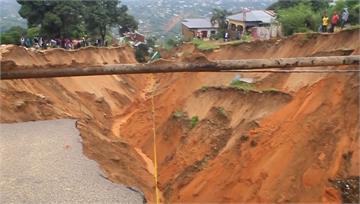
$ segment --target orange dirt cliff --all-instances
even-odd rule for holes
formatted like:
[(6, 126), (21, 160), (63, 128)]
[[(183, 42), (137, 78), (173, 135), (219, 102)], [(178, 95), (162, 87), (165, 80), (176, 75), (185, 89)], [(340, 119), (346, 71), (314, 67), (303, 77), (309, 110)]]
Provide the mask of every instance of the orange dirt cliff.
[[(355, 73), (250, 73), (246, 74), (232, 73), (171, 73), (171, 74), (99, 76), (16, 80), (3, 80), (0, 87), (1, 110), (0, 119), (2, 123), (75, 117), (82, 137), (85, 155), (98, 162), (110, 180), (134, 187), (143, 192), (148, 202), (155, 202), (153, 138), (153, 117), (155, 118), (158, 184), (162, 202), (169, 203), (290, 202), (321, 202), (326, 203), (359, 202), (359, 75)], [(212, 52), (202, 53), (189, 43), (177, 48), (175, 53), (166, 53), (174, 61), (265, 58), (309, 56), (360, 55), (359, 28), (332, 34), (298, 34), (285, 39), (225, 45)], [(126, 47), (112, 48), (88, 48), (72, 51), (57, 49), (39, 52), (15, 46), (1, 46), (1, 70), (27, 68), (52, 68), (74, 66), (82, 67), (118, 63), (136, 63), (131, 48)], [(337, 69), (359, 69), (355, 66), (338, 66)], [(240, 78), (247, 82), (233, 80)]]

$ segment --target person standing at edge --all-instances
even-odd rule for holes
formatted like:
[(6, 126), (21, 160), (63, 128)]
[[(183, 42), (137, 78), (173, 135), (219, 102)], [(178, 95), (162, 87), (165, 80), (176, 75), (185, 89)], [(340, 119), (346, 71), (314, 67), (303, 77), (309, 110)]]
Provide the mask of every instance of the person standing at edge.
[(339, 18), (339, 17), (336, 11), (335, 10), (331, 19), (331, 24), (330, 31), (332, 34), (335, 30), (336, 25), (338, 24)]
[(322, 32), (327, 32), (327, 28), (329, 21), (329, 19), (325, 11), (324, 14), (322, 18)]
[(341, 29), (343, 29), (348, 20), (349, 15), (348, 8), (344, 8), (341, 15)]

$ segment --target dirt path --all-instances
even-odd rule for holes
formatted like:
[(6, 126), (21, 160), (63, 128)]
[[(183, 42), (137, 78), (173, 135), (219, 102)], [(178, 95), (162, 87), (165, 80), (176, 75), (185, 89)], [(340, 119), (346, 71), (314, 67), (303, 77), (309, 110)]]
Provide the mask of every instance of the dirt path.
[(0, 146), (1, 164), (0, 177), (1, 175), (0, 190), (1, 203), (143, 203), (143, 198), (141, 194), (129, 189), (124, 186), (115, 184), (104, 178), (103, 174), (99, 169), (97, 164), (93, 161), (88, 159), (83, 155), (82, 150), (81, 139), (78, 131), (75, 127), (73, 120), (55, 120), (51, 121), (31, 122), (11, 124), (1, 124)]

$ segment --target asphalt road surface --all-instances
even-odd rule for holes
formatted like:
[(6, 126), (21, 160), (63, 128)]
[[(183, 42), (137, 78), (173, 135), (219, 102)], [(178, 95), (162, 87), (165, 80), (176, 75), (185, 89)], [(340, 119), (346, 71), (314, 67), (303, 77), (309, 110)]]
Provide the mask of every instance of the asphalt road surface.
[(73, 120), (54, 120), (52, 121), (46, 121), (6, 124), (0, 124), (0, 203), (107, 203), (143, 203), (143, 198), (141, 194), (129, 189), (122, 185), (115, 184), (109, 181), (102, 176), (103, 174), (95, 161), (90, 160), (83, 155), (82, 150), (81, 138)]

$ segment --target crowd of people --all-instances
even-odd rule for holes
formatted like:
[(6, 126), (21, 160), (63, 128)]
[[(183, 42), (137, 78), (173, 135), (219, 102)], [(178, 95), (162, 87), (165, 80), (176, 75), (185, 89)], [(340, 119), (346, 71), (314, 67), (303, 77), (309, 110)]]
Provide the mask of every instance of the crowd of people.
[[(341, 29), (343, 29), (348, 20), (349, 14), (348, 9), (346, 8), (344, 8), (340, 16), (338, 15), (337, 11), (334, 11), (333, 14), (329, 20), (329, 18), (326, 13), (325, 11), (324, 14), (322, 17), (322, 24), (320, 29), (320, 32), (328, 32), (333, 33), (335, 30), (336, 26), (339, 26), (340, 24)], [(329, 26), (330, 24), (330, 28)]]
[(98, 39), (93, 42), (92, 41), (84, 37), (80, 39), (61, 38), (51, 39), (45, 39), (42, 37), (37, 37), (31, 38), (22, 36), (20, 40), (20, 44), (25, 47), (30, 48), (32, 47), (38, 49), (56, 48), (73, 49), (78, 49), (82, 47), (90, 46), (91, 45), (100, 47), (105, 46), (107, 46), (108, 43), (105, 39), (104, 43), (101, 39)]

